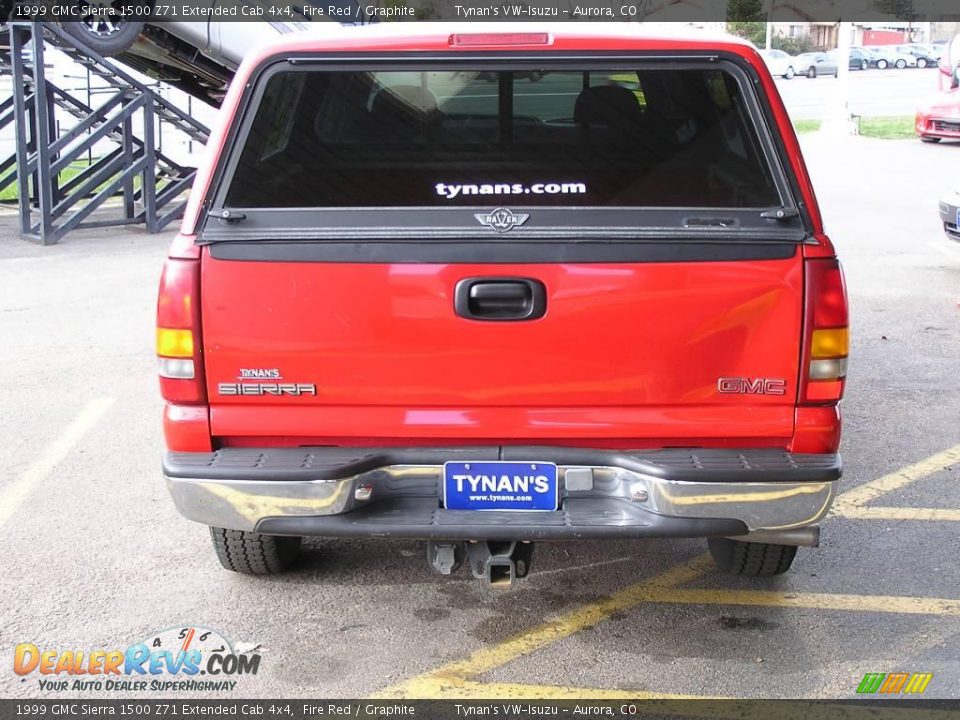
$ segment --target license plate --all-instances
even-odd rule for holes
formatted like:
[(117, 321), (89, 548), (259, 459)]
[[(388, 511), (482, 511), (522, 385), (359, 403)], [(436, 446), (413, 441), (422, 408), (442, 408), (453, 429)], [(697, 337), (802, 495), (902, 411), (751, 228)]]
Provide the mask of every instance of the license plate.
[(555, 511), (558, 506), (558, 492), (557, 467), (554, 463), (493, 461), (495, 462), (447, 462), (444, 466), (444, 505), (447, 509), (468, 510), (518, 510)]

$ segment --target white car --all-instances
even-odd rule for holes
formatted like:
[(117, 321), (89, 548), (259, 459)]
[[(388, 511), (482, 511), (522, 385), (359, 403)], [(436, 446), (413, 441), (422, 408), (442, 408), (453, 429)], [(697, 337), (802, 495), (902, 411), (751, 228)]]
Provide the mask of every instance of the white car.
[(877, 66), (880, 70), (890, 68), (903, 69), (909, 67), (917, 67), (917, 58), (913, 56), (898, 52), (894, 46), (883, 46), (873, 45), (865, 47), (877, 57)]
[(794, 62), (795, 58), (782, 50), (770, 49), (772, 50), (760, 50), (760, 53), (766, 63), (769, 70), (774, 77), (782, 77), (786, 79), (792, 79), (796, 73)]

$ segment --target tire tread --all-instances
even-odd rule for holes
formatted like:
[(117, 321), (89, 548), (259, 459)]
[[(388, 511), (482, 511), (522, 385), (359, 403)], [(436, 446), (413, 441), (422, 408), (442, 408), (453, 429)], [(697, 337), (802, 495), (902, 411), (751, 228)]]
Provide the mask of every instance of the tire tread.
[(766, 577), (782, 574), (789, 570), (796, 556), (797, 546), (762, 543), (753, 543), (723, 538), (711, 538), (708, 542), (711, 554), (719, 567), (726, 572), (745, 577)]
[(210, 527), (210, 534), (218, 560), (224, 568), (241, 574), (258, 575), (277, 574), (289, 568), (295, 563), (301, 543), (301, 538), (273, 536), (244, 531)]

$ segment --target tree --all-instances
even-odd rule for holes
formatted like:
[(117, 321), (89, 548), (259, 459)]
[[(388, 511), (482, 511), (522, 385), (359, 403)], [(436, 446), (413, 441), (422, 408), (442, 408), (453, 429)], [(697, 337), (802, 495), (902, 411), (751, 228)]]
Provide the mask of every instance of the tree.
[(763, 0), (728, 0), (727, 7), (727, 15), (728, 25), (749, 22), (762, 24), (766, 18), (763, 8)]
[(903, 21), (912, 22), (917, 19), (917, 14), (914, 7), (914, 0), (873, 0), (873, 4), (876, 9), (884, 14), (891, 15), (898, 19)]
[(763, 46), (765, 42), (766, 30), (763, 0), (728, 0), (727, 7), (727, 28), (729, 32), (751, 41), (758, 46)]
[(759, 47), (765, 46), (766, 32), (766, 23), (762, 22), (748, 21), (727, 21), (727, 27), (728, 31), (737, 36), (747, 39)]

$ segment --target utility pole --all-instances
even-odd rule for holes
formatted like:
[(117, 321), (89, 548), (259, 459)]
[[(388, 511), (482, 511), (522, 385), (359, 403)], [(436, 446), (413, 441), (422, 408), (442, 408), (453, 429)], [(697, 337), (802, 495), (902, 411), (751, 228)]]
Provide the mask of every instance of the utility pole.
[(765, 16), (766, 20), (765, 27), (765, 49), (769, 51), (772, 47), (772, 23), (774, 0), (765, 0)]
[(838, 36), (838, 46), (836, 50), (836, 59), (838, 67), (836, 85), (834, 98), (824, 122), (824, 129), (834, 134), (841, 135), (847, 135), (851, 133), (851, 116), (849, 108), (850, 58), (850, 50), (852, 42), (852, 23), (841, 21), (839, 25)]

